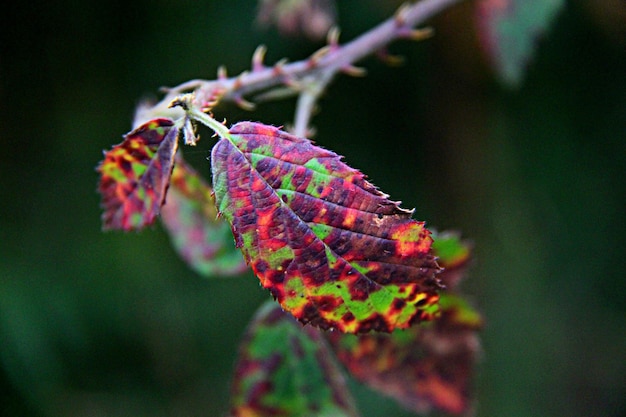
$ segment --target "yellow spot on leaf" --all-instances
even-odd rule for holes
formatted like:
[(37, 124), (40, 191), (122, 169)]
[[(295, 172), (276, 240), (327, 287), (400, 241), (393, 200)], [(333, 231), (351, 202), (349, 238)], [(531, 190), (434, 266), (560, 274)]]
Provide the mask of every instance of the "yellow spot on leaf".
[(343, 226), (347, 228), (351, 228), (354, 224), (357, 218), (357, 214), (356, 210), (348, 210), (348, 212), (342, 223)]

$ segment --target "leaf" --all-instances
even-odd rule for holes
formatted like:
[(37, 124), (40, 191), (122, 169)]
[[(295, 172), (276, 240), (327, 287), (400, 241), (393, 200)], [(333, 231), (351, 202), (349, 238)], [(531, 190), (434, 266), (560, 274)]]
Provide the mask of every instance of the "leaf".
[(177, 158), (173, 171), (167, 197), (167, 202), (161, 207), (161, 220), (177, 252), (195, 271), (204, 276), (225, 276), (239, 274), (248, 269), (240, 252), (235, 248), (231, 231), (228, 223), (217, 218), (217, 212), (212, 196), (212, 190), (198, 174), (181, 158)]
[(104, 229), (138, 230), (153, 223), (164, 201), (172, 170), (177, 146), (178, 130), (171, 119), (160, 118), (149, 121), (126, 135), (123, 142), (104, 154), (104, 159), (97, 169), (101, 176), (99, 188), (102, 198), (102, 206), (104, 210), (102, 217)]
[(376, 390), (395, 399), (409, 409), (419, 413), (424, 413), (434, 409), (457, 415), (469, 413), (472, 405), (472, 380), (475, 363), (480, 352), (480, 343), (476, 333), (483, 323), (480, 315), (458, 296), (445, 293), (441, 295), (441, 317), (436, 321), (389, 334), (352, 335), (329, 332), (328, 337), (339, 359), (356, 379)]
[(453, 232), (445, 232), (441, 233), (434, 233), (433, 236), (434, 241), (432, 247), (435, 255), (439, 264), (444, 270), (439, 274), (439, 278), (444, 284), (447, 291), (455, 289), (464, 277), (466, 272), (467, 267), (470, 263), (472, 246), (469, 242), (461, 240), (458, 234)]
[(308, 139), (296, 137), (273, 127), (251, 122), (244, 122), (233, 126), (212, 150), (212, 171), (217, 208), (231, 223), (237, 246), (242, 248), (245, 257), (264, 287), (268, 288), (284, 309), (290, 312), (299, 320), (325, 329), (336, 328), (344, 332), (390, 331), (432, 318), (437, 312), (439, 282), (435, 275), (439, 268), (431, 252), (432, 238), (423, 223), (410, 219), (412, 212), (401, 208), (366, 180), (364, 175), (343, 163), (337, 154), (313, 145)]
[[(328, 337), (339, 359), (355, 378), (372, 388), (395, 399), (409, 409), (421, 413), (434, 409), (457, 415), (470, 413), (473, 400), (472, 384), (475, 366), (480, 353), (480, 344), (477, 333), (482, 326), (482, 317), (461, 296), (445, 290), (440, 297), (441, 317), (437, 320), (390, 334), (362, 335), (356, 336), (329, 332)], [(457, 232), (434, 233), (433, 250), (444, 270), (439, 276), (449, 288), (453, 288), (462, 279), (471, 256), (471, 244), (461, 240)]]
[(336, 6), (334, 0), (260, 0), (257, 18), (257, 22), (263, 26), (274, 25), (279, 29), (282, 34), (293, 36), (305, 35), (312, 40), (321, 40), (327, 35), (329, 30), (336, 23)]
[(298, 416), (357, 416), (354, 403), (347, 389), (343, 375), (334, 360), (326, 342), (318, 330), (310, 327), (302, 328), (274, 302), (268, 302), (261, 307), (248, 328), (240, 349), (240, 353), (232, 387), (231, 415), (235, 417)]
[(557, 13), (564, 6), (564, 0), (481, 0), (477, 6), (477, 23), (482, 45), (492, 62), (501, 79), (506, 83), (513, 86), (518, 85), (521, 81), (527, 64), (533, 56), (537, 41), (547, 29)]

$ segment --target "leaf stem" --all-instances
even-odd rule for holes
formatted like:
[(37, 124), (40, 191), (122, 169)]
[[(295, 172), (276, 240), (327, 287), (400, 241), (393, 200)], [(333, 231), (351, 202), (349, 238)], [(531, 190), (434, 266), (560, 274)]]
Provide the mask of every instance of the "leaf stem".
[(294, 125), (292, 133), (297, 136), (304, 137), (309, 137), (309, 122), (312, 116), (318, 99), (325, 89), (328, 84), (332, 79), (332, 73), (328, 73), (326, 73), (327, 77), (316, 80), (306, 81), (304, 82), (305, 86), (302, 92), (300, 93), (296, 107)]
[(229, 134), (229, 130), (225, 125), (219, 122), (208, 114), (204, 113), (197, 108), (196, 107), (192, 107), (188, 114), (192, 118), (202, 123), (211, 129), (221, 138), (227, 138)]

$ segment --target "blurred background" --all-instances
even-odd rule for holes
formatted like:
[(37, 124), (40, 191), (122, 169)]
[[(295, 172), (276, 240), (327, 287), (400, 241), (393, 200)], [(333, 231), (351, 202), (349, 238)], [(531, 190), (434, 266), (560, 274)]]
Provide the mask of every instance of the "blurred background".
[[(8, 416), (221, 416), (227, 409), (228, 388), (239, 339), (254, 311), (268, 296), (251, 273), (238, 278), (204, 280), (177, 258), (160, 226), (138, 233), (102, 233), (95, 167), (102, 155), (130, 129), (134, 107), (140, 99), (193, 78), (214, 78), (218, 65), (225, 64), (233, 75), (247, 68), (256, 45), (268, 45), (267, 62), (303, 59), (323, 44), (304, 39), (283, 37), (273, 28), (263, 30), (254, 24), (257, 5), (255, 1), (59, 1), (9, 2), (0, 29), (0, 299), (0, 414)], [(399, 42), (390, 51), (406, 56), (404, 65), (394, 69), (375, 59), (366, 60), (367, 78), (340, 77), (331, 85), (314, 120), (317, 143), (342, 154), (350, 165), (365, 171), (375, 184), (408, 207), (416, 207), (416, 216), (438, 230), (455, 229), (475, 243), (476, 259), (464, 288), (487, 318), (483, 338), (484, 357), (477, 374), (477, 416), (626, 416), (626, 222), (626, 7), (623, 1), (570, 1), (543, 39), (519, 89), (499, 85), (477, 46), (470, 2), (456, 7), (433, 21), (437, 36), (421, 43)], [(398, 1), (342, 0), (337, 7), (343, 42), (351, 39), (391, 15)], [(291, 124), (294, 100), (264, 104), (254, 114), (233, 107), (221, 109), (230, 122), (247, 119), (278, 125)], [(363, 417), (409, 416), (414, 415), (365, 388), (353, 385)], [(212, 143), (207, 133), (195, 149), (185, 149), (186, 158), (208, 177), (210, 168), (206, 159)]]

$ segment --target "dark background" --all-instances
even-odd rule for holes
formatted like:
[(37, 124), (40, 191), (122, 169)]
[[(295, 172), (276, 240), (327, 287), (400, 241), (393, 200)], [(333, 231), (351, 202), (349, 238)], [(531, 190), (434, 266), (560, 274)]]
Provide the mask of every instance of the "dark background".
[[(251, 274), (238, 278), (206, 280), (196, 275), (175, 255), (159, 225), (140, 233), (101, 233), (95, 167), (105, 150), (129, 130), (134, 106), (145, 95), (194, 78), (213, 78), (219, 64), (227, 65), (232, 75), (248, 68), (253, 49), (262, 42), (269, 47), (268, 63), (288, 56), (292, 61), (304, 58), (322, 44), (282, 38), (274, 31), (262, 31), (253, 25), (256, 4), (252, 1), (154, 1), (13, 2), (3, 8), (0, 51), (0, 414), (10, 416), (222, 416), (227, 408), (228, 386), (239, 338), (256, 307), (269, 296)], [(406, 56), (405, 66), (391, 69), (375, 59), (364, 62), (370, 73), (365, 79), (341, 77), (329, 88), (315, 121), (317, 143), (346, 156), (347, 163), (366, 172), (373, 182), (437, 229), (458, 229), (475, 243), (476, 259), (465, 289), (485, 315), (484, 356), (478, 376), (477, 416), (626, 416), (626, 282), (624, 271), (626, 249), (626, 42), (624, 2), (570, 1), (542, 42), (520, 90), (506, 89), (496, 83), (475, 43), (469, 3), (434, 21), (438, 36), (422, 43), (397, 42), (391, 49)], [(395, 5), (376, 1), (342, 0), (339, 10), (343, 41), (349, 40), (391, 14)], [(291, 123), (294, 101), (265, 104), (254, 114), (228, 107), (223, 110), (231, 123), (246, 118), (279, 125)], [(412, 415), (367, 389), (354, 386), (363, 417)], [(205, 159), (212, 144), (207, 133), (196, 149), (186, 150), (186, 157), (208, 177), (209, 165)]]

